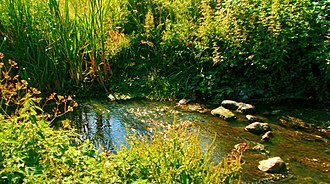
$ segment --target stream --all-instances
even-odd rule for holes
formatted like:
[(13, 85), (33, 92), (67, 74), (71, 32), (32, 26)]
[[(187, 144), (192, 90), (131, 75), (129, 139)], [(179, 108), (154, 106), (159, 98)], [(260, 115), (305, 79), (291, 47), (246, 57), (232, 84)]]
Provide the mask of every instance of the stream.
[[(259, 104), (255, 106), (257, 110), (254, 114), (263, 118), (271, 127), (273, 134), (270, 142), (263, 142), (260, 135), (253, 134), (244, 130), (249, 123), (244, 114), (235, 113), (237, 118), (233, 120), (227, 121), (207, 113), (190, 112), (179, 108), (174, 108), (175, 104), (168, 102), (151, 101), (144, 99), (134, 99), (130, 100), (113, 101), (105, 100), (91, 100), (80, 104), (79, 108), (71, 115), (73, 126), (80, 134), (82, 140), (90, 139), (97, 148), (110, 150), (114, 151), (120, 144), (125, 144), (124, 138), (128, 131), (137, 133), (140, 135), (148, 134), (153, 131), (154, 125), (160, 125), (165, 126), (174, 122), (174, 116), (176, 121), (186, 126), (195, 125), (201, 129), (201, 141), (205, 143), (211, 143), (215, 136), (215, 144), (216, 148), (214, 153), (215, 159), (220, 160), (233, 149), (236, 144), (246, 142), (250, 148), (243, 157), (244, 162), (242, 180), (247, 183), (330, 183), (330, 114), (320, 107), (303, 104), (292, 103), (284, 104)], [(272, 175), (261, 171), (257, 168), (259, 161), (276, 156), (280, 157), (287, 163), (288, 173), (285, 178), (277, 178)]]

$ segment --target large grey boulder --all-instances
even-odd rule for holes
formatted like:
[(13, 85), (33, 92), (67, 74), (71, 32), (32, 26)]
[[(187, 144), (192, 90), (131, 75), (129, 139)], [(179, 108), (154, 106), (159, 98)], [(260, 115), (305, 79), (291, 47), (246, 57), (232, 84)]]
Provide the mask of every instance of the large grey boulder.
[(284, 161), (279, 157), (275, 157), (271, 158), (268, 158), (270, 159), (260, 161), (258, 167), (259, 170), (270, 173), (281, 173), (286, 172), (286, 165)]
[(250, 132), (252, 133), (259, 134), (263, 134), (271, 130), (269, 125), (268, 124), (268, 123), (255, 122), (245, 127), (245, 130)]
[(212, 110), (211, 113), (212, 115), (217, 116), (218, 116), (223, 119), (226, 120), (230, 119), (235, 118), (235, 114), (231, 111), (230, 110), (225, 108), (221, 106), (217, 108)]
[(239, 107), (239, 102), (238, 102), (231, 100), (224, 100), (221, 102), (221, 106), (230, 110), (237, 110)]
[(245, 114), (252, 113), (254, 111), (255, 107), (253, 105), (241, 102), (239, 104), (238, 102), (238, 107), (237, 111)]
[(256, 108), (253, 105), (241, 102), (237, 102), (232, 100), (223, 100), (221, 104), (221, 106), (226, 108), (230, 110), (235, 110), (242, 113), (249, 113), (254, 112), (252, 111)]

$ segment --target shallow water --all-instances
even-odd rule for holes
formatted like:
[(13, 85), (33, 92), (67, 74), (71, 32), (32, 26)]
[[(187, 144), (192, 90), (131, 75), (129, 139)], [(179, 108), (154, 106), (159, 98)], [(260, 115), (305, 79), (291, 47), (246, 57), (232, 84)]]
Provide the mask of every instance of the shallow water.
[[(263, 143), (260, 136), (244, 131), (244, 127), (249, 124), (242, 114), (237, 114), (238, 119), (230, 121), (225, 121), (213, 116), (209, 114), (202, 114), (194, 112), (187, 112), (174, 108), (173, 104), (169, 103), (144, 100), (137, 100), (117, 101), (113, 102), (96, 100), (82, 103), (79, 108), (72, 117), (73, 125), (80, 133), (82, 139), (90, 139), (99, 149), (115, 150), (114, 147), (125, 143), (124, 137), (128, 131), (135, 132), (141, 135), (151, 133), (154, 125), (161, 125), (165, 126), (172, 123), (175, 115), (176, 121), (188, 126), (194, 124), (201, 127), (201, 137), (203, 142), (211, 143), (214, 137), (216, 138), (215, 144), (216, 148), (215, 152), (215, 156), (218, 160), (222, 158), (233, 149), (234, 145), (244, 142), (248, 143), (251, 149), (247, 151), (244, 156), (243, 179), (246, 183), (264, 183), (268, 182), (283, 183), (330, 183), (330, 149), (329, 142), (330, 138), (329, 125), (330, 115), (323, 110), (316, 107), (311, 108), (300, 104), (270, 105), (257, 105), (257, 115), (263, 116), (270, 124), (273, 132), (273, 136), (270, 142)], [(286, 162), (289, 170), (284, 179), (276, 179), (276, 176), (264, 173), (257, 169), (258, 161), (275, 156), (279, 156)], [(310, 128), (294, 127), (290, 128), (280, 125), (279, 119), (285, 119), (289, 122), (293, 122), (315, 124)], [(254, 146), (265, 147), (261, 150), (252, 149)], [(275, 116), (273, 112), (278, 112)]]

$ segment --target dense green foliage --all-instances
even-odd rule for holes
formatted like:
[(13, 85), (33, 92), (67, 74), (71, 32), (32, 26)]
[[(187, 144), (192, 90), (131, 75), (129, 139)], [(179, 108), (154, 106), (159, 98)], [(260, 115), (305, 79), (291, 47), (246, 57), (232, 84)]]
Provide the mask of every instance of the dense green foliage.
[[(61, 183), (65, 182), (74, 183), (85, 183), (89, 182), (100, 183), (131, 183), (133, 182), (142, 183), (218, 183), (229, 182), (239, 173), (240, 165), (229, 168), (222, 168), (221, 164), (215, 165), (211, 160), (211, 149), (205, 153), (203, 153), (198, 141), (198, 134), (194, 133), (182, 134), (182, 132), (174, 132), (164, 139), (159, 132), (153, 141), (148, 141), (148, 139), (135, 139), (133, 134), (129, 142), (130, 149), (124, 146), (115, 154), (111, 154), (99, 153), (90, 142), (83, 142), (78, 146), (72, 142), (78, 143), (80, 142), (72, 131), (56, 130), (49, 128), (49, 123), (40, 117), (29, 116), (26, 114), (22, 114), (23, 118), (11, 119), (1, 117), (0, 124), (0, 140), (1, 146), (0, 151), (0, 173), (1, 183)], [(26, 109), (32, 110), (36, 107), (32, 106)]]
[[(229, 183), (234, 179), (238, 179), (241, 168), (239, 158), (232, 160), (230, 164), (215, 163), (211, 160), (214, 147), (210, 145), (202, 145), (199, 141), (199, 133), (175, 126), (175, 122), (167, 131), (155, 131), (152, 139), (145, 137), (138, 137), (134, 134), (128, 135), (126, 145), (122, 145), (117, 149), (116, 154), (98, 150), (88, 141), (82, 142), (71, 128), (68, 120), (62, 121), (62, 128), (56, 129), (50, 127), (50, 118), (60, 116), (72, 110), (76, 105), (71, 98), (53, 94), (45, 100), (39, 98), (40, 92), (35, 88), (28, 87), (27, 82), (16, 75), (17, 63), (12, 60), (2, 62), (4, 54), (0, 53), (0, 87), (1, 91), (0, 116), (0, 183), (121, 183), (221, 183), (225, 182)], [(44, 103), (56, 101), (53, 111), (53, 117), (43, 111)]]
[(1, 48), (24, 67), (20, 72), (23, 78), (44, 91), (60, 90), (85, 92), (91, 87), (113, 92), (134, 92), (161, 98), (165, 97), (188, 96), (194, 91), (200, 97), (211, 97), (215, 100), (227, 95), (234, 97), (241, 93), (253, 97), (263, 97), (287, 95), (302, 96), (329, 97), (330, 72), (329, 27), (329, 2), (325, 0), (276, 0), (272, 1), (254, 0), (145, 0), (108, 0), (43, 0), (33, 1), (3, 0), (0, 6), (1, 14), (0, 32)]

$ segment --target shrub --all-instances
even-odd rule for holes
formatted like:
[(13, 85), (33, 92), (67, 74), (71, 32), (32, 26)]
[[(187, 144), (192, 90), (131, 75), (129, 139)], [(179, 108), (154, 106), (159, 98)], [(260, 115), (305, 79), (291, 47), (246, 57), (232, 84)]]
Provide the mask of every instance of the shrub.
[[(134, 19), (133, 25), (140, 28), (133, 28), (129, 20), (126, 24), (130, 27), (124, 26), (124, 30), (131, 30), (127, 34), (134, 32), (130, 47), (126, 47), (118, 55), (121, 61), (118, 65), (114, 62), (115, 73), (130, 79), (136, 79), (131, 85), (144, 86), (147, 92), (161, 90), (157, 94), (178, 96), (180, 92), (186, 95), (194, 91), (203, 96), (219, 98), (229, 95), (234, 98), (241, 91), (250, 96), (263, 97), (275, 96), (281, 98), (287, 96), (302, 97), (311, 95), (317, 97), (327, 97), (329, 81), (329, 21), (327, 17), (329, 11), (326, 0), (317, 2), (300, 0), (290, 1), (273, 1), (243, 0), (229, 1), (225, 0), (209, 1), (170, 1), (155, 0), (138, 3), (132, 2), (131, 11), (136, 13), (128, 14), (128, 20)], [(120, 84), (122, 88), (131, 86)], [(167, 83), (166, 87), (158, 83)]]
[(329, 53), (329, 20), (325, 18), (329, 11), (325, 1), (314, 2), (308, 1), (275, 1), (241, 0), (234, 1), (220, 0), (213, 3), (205, 1), (201, 10), (203, 16), (200, 19), (198, 32), (194, 50), (200, 57), (200, 72), (196, 77), (196, 88), (203, 93), (212, 95), (222, 93), (232, 96), (242, 90), (250, 96), (255, 96), (258, 91), (263, 91), (259, 96), (276, 96), (287, 95), (302, 96), (307, 95), (322, 96), (326, 90), (325, 84), (329, 84)]

